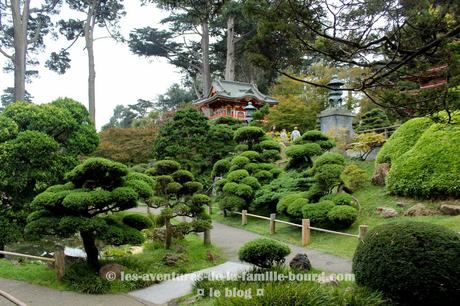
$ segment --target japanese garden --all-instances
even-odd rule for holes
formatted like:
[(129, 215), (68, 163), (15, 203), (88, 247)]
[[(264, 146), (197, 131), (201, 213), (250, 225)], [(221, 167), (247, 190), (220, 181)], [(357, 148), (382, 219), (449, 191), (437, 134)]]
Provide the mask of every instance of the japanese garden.
[(0, 109), (0, 305), (248, 305), (365, 306), (457, 305), (460, 298), (460, 1), (367, 0), (138, 0), (0, 0), (0, 83), (2, 91)]

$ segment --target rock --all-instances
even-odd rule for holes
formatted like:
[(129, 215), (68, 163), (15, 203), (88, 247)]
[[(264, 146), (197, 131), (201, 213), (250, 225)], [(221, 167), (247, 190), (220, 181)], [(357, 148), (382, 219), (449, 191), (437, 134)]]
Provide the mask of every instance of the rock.
[(443, 214), (455, 216), (453, 215), (460, 215), (460, 205), (456, 205), (445, 204), (441, 205), (440, 209)]
[(337, 279), (335, 275), (320, 275), (317, 280), (317, 282), (323, 285), (333, 285), (338, 286), (340, 283)]
[(107, 280), (112, 281), (116, 279), (120, 279), (121, 277), (121, 273), (124, 269), (125, 267), (119, 264), (115, 263), (109, 263), (100, 268), (99, 273), (100, 277)]
[(290, 262), (289, 265), (292, 269), (299, 271), (309, 271), (312, 267), (307, 255), (308, 254), (303, 254), (299, 253), (294, 256)]
[(130, 253), (134, 255), (137, 254), (139, 254), (143, 253), (144, 249), (144, 247), (142, 246), (134, 246), (130, 247)]
[(165, 229), (163, 228), (157, 228), (153, 230), (149, 236), (152, 240), (159, 241), (164, 241), (165, 239)]
[(409, 203), (400, 202), (396, 202), (396, 204), (397, 206), (402, 208), (407, 206), (408, 204)]
[(210, 251), (207, 252), (207, 257), (208, 261), (213, 262), (218, 259), (218, 256), (214, 254)]
[(181, 245), (177, 245), (175, 249), (176, 249), (176, 252), (181, 253), (186, 253), (186, 248)]
[(175, 266), (181, 259), (181, 257), (177, 255), (169, 253), (164, 256), (162, 260), (163, 261), (165, 265), (171, 266)]
[(378, 186), (384, 186), (385, 184), (385, 179), (390, 169), (390, 164), (386, 163), (383, 163), (378, 165), (371, 180), (372, 184)]
[(419, 203), (409, 208), (404, 214), (406, 216), (427, 216), (436, 214), (437, 213), (433, 210), (428, 208), (423, 204)]
[(397, 216), (398, 214), (396, 210), (392, 208), (384, 207), (378, 207), (377, 209), (377, 213), (381, 216), (385, 218), (389, 218)]

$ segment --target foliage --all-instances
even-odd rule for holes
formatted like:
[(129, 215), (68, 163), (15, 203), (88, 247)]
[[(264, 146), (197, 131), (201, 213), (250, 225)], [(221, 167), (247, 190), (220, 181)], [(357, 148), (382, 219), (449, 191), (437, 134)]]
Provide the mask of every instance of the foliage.
[(433, 122), (428, 118), (416, 118), (408, 121), (399, 127), (391, 136), (386, 142), (382, 148), (377, 156), (376, 160), (376, 164), (385, 163), (392, 163), (400, 157), (406, 152), (410, 150), (416, 143), (421, 135), (431, 126)]
[(354, 141), (350, 148), (353, 151), (359, 154), (360, 159), (365, 160), (377, 147), (381, 147), (385, 142), (385, 138), (383, 134), (378, 134), (374, 132), (370, 132), (366, 133), (356, 134), (353, 141)]
[(379, 108), (375, 108), (367, 112), (362, 115), (358, 126), (358, 131), (362, 131), (366, 130), (379, 128), (386, 127), (390, 125), (390, 122), (387, 115), (386, 115), (385, 111)]
[(312, 130), (305, 132), (301, 137), (296, 139), (295, 144), (301, 144), (314, 143), (318, 144), (321, 148), (322, 150), (326, 151), (332, 149), (335, 145), (335, 144), (334, 140), (329, 137), (321, 132), (317, 130)]
[(458, 175), (460, 171), (460, 148), (458, 144), (460, 140), (460, 127), (455, 123), (450, 124), (438, 123), (433, 125), (425, 131), (412, 148), (395, 160), (393, 159), (393, 163), (387, 178), (387, 185), (390, 192), (401, 195), (427, 198), (446, 197), (451, 196), (456, 198), (460, 197), (460, 179)]
[[(137, 177), (126, 179), (129, 173), (127, 167), (122, 164), (100, 158), (90, 158), (66, 174), (66, 179), (70, 182), (66, 185), (56, 185), (35, 197), (31, 205), (34, 212), (29, 215), (26, 233), (32, 236), (51, 235), (58, 235), (64, 237), (68, 237), (78, 232), (82, 238), (87, 256), (87, 263), (93, 269), (97, 269), (99, 265), (98, 258), (98, 250), (96, 244), (96, 236), (106, 238), (112, 242), (125, 244), (136, 235), (128, 231), (120, 224), (109, 218), (101, 218), (101, 215), (110, 212), (126, 210), (136, 206), (138, 200), (144, 200), (152, 195), (152, 187)], [(141, 242), (137, 237), (134, 242)]]
[(286, 255), (289, 255), (290, 251), (289, 247), (274, 240), (264, 238), (260, 238), (255, 240), (250, 241), (244, 244), (239, 251), (239, 260), (250, 263), (255, 265), (261, 268), (270, 268), (276, 265), (280, 265), (284, 263)]
[(311, 225), (318, 227), (330, 227), (330, 223), (328, 218), (328, 214), (334, 207), (334, 202), (324, 200), (318, 203), (310, 203), (302, 207), (302, 214), (304, 219), (310, 219)]
[(145, 215), (132, 213), (133, 214), (128, 214), (123, 217), (122, 222), (130, 227), (140, 230), (152, 227), (154, 224), (151, 219), (146, 216)]
[(298, 145), (293, 145), (289, 146), (286, 150), (286, 155), (290, 158), (289, 162), (287, 166), (288, 169), (295, 169), (299, 170), (311, 167), (313, 163), (312, 158), (322, 153), (321, 148), (318, 144), (312, 143), (308, 144)]
[(154, 208), (161, 208), (161, 215), (164, 221), (166, 227), (165, 248), (168, 249), (171, 247), (173, 234), (171, 220), (178, 216), (186, 216), (194, 219), (190, 224), (186, 222), (178, 223), (177, 227), (188, 227), (184, 230), (184, 234), (191, 232), (202, 232), (212, 227), (210, 218), (206, 213), (204, 208), (210, 204), (210, 198), (206, 195), (202, 193), (203, 189), (202, 184), (196, 181), (194, 175), (190, 172), (180, 168), (180, 163), (170, 160), (162, 160), (156, 162), (151, 170), (146, 172), (153, 176), (154, 180), (154, 196), (147, 200), (147, 205)]
[(113, 114), (108, 123), (102, 127), (102, 132), (112, 128), (128, 128), (135, 127), (141, 124), (137, 121), (145, 118), (151, 114), (154, 106), (152, 102), (145, 100), (139, 99), (136, 104), (128, 105), (129, 106), (117, 105), (114, 109)]
[(460, 259), (458, 255), (460, 251), (460, 238), (457, 233), (440, 226), (427, 223), (406, 221), (381, 225), (371, 230), (357, 248), (353, 261), (353, 270), (355, 274), (357, 283), (381, 291), (396, 302), (409, 305), (424, 304), (442, 304), (446, 305), (455, 304), (459, 297), (458, 284), (460, 280)]
[(116, 161), (131, 164), (146, 163), (153, 157), (152, 146), (155, 140), (157, 133), (156, 129), (117, 128), (116, 128), (111, 128), (100, 133), (100, 143), (93, 155), (99, 157), (107, 158)]
[(77, 264), (79, 263), (71, 265), (66, 271), (65, 278), (62, 280), (70, 284), (70, 288), (71, 290), (87, 294), (103, 294), (108, 292), (110, 288), (110, 282), (100, 277), (99, 277), (98, 273), (90, 269), (87, 265)]
[(350, 206), (346, 205), (339, 205), (332, 208), (327, 214), (328, 221), (331, 225), (332, 228), (339, 229), (345, 229), (350, 227), (356, 220), (358, 216), (358, 211), (354, 208)]
[(340, 178), (344, 184), (345, 187), (352, 192), (354, 192), (365, 186), (369, 182), (369, 178), (366, 172), (362, 169), (357, 165), (357, 164), (353, 163), (346, 166), (342, 172)]
[(248, 150), (252, 150), (253, 146), (260, 141), (263, 136), (265, 136), (265, 133), (263, 129), (258, 127), (248, 126), (238, 128), (235, 133), (234, 139), (237, 143), (244, 144), (248, 145)]
[(335, 205), (343, 205), (354, 206), (354, 201), (352, 196), (346, 193), (340, 193), (336, 194), (330, 194), (325, 196), (321, 198), (321, 202), (322, 200), (326, 200), (334, 202)]

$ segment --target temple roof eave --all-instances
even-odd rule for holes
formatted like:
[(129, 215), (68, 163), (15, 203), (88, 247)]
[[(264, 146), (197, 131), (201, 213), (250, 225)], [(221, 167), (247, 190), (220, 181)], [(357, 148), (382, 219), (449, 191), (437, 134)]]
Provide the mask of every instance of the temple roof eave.
[(194, 101), (192, 105), (199, 105), (208, 104), (220, 99), (233, 100), (241, 100), (249, 98), (252, 98), (256, 100), (261, 102), (266, 103), (273, 105), (277, 104), (280, 102), (278, 100), (268, 97), (264, 98), (263, 100), (259, 97), (255, 95), (245, 95), (236, 97), (232, 96), (224, 95), (219, 93), (213, 96), (199, 99)]

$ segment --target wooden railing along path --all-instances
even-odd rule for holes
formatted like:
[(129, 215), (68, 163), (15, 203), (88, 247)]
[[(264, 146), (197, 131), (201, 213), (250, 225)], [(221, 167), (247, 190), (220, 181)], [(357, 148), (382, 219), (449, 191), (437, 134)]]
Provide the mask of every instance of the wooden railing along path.
[(267, 217), (248, 213), (247, 210), (242, 210), (242, 212), (233, 212), (236, 214), (241, 215), (242, 219), (242, 226), (247, 225), (248, 221), (248, 217), (251, 217), (268, 220), (269, 222), (269, 231), (270, 235), (275, 234), (275, 224), (279, 223), (301, 228), (302, 230), (302, 241), (301, 245), (304, 246), (308, 245), (310, 242), (310, 231), (312, 230), (334, 234), (356, 238), (360, 240), (364, 239), (365, 236), (368, 230), (368, 225), (359, 225), (359, 231), (357, 235), (324, 229), (310, 226), (310, 219), (302, 219), (302, 224), (295, 223), (276, 219), (276, 214), (274, 213)]

